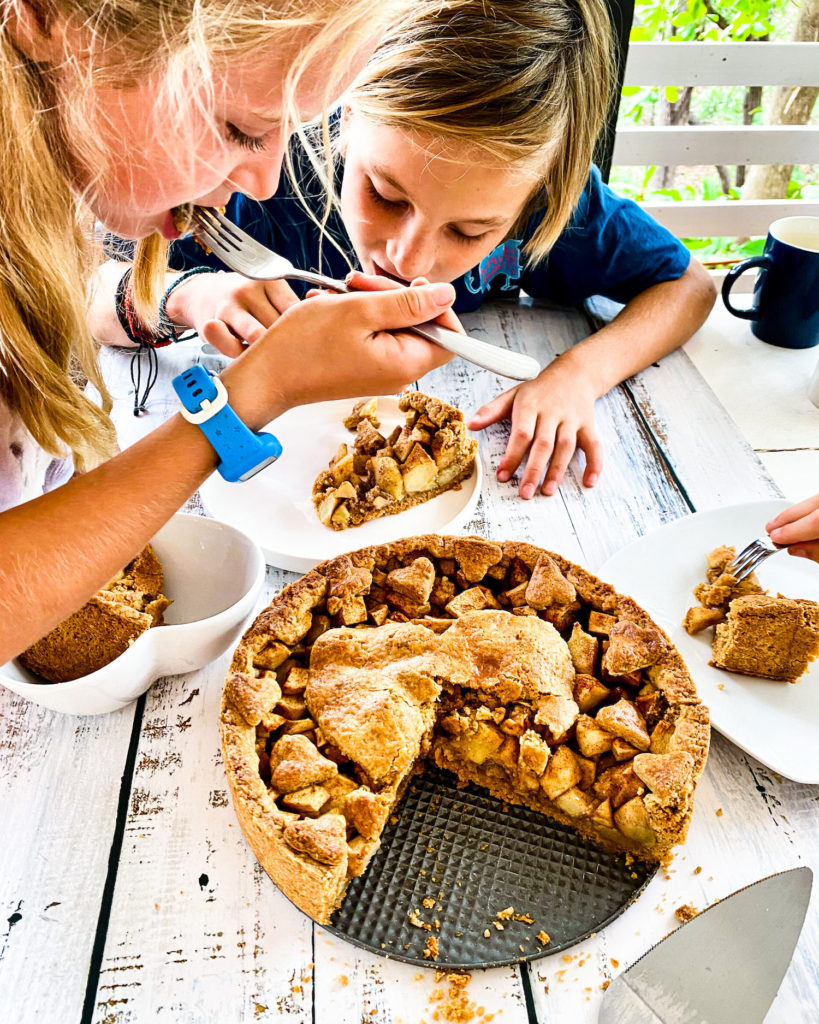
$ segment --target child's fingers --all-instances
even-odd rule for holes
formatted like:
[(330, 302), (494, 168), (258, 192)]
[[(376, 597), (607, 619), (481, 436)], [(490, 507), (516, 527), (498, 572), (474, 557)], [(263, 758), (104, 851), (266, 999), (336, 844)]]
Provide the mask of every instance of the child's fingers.
[(356, 270), (348, 274), (345, 279), (346, 283), (350, 289), (364, 291), (394, 290), (405, 286), (398, 282), (386, 277), (379, 275), (370, 275)]
[(576, 432), (564, 424), (559, 427), (556, 441), (542, 489), (542, 493), (547, 496), (552, 496), (557, 490), (577, 446), (577, 439)]
[(233, 335), (225, 323), (220, 320), (212, 320), (205, 323), (199, 331), (200, 337), (204, 341), (212, 345), (224, 354), (232, 358), (239, 356), (245, 348), (241, 341)]
[[(346, 282), (351, 289), (361, 291), (384, 291), (400, 289), (407, 286), (384, 276), (367, 275), (359, 271), (354, 271), (347, 275)], [(450, 309), (435, 318), (436, 322), (449, 329), (461, 333), (465, 333), (457, 317)], [(420, 277), (413, 280), (409, 286), (418, 287), (430, 284), (427, 278)]]
[(819, 508), (794, 521), (789, 522), (782, 526), (776, 527), (769, 531), (769, 536), (774, 543), (781, 546), (787, 546), (800, 542), (819, 540)]
[(521, 463), (529, 447), (536, 430), (537, 422), (537, 410), (516, 410), (513, 420), (509, 439), (506, 450), (499, 464), (496, 477), (502, 482), (509, 480)]
[(526, 500), (533, 497), (542, 478), (554, 450), (555, 437), (554, 426), (548, 421), (542, 418), (538, 418), (534, 436), (529, 449), (525, 471), (522, 476), (519, 491), (521, 497)]
[(481, 430), (490, 424), (508, 417), (511, 413), (518, 387), (515, 387), (497, 397), (477, 410), (467, 424), (469, 430)]
[(788, 554), (793, 556), (804, 557), (811, 559), (819, 564), (819, 540), (809, 542), (801, 543), (792, 546), (788, 548)]
[[(284, 281), (265, 281), (264, 290), (270, 304), (280, 315), (292, 306), (298, 304), (299, 298), (288, 283)], [(271, 326), (277, 317), (274, 315), (270, 322), (265, 326)], [(257, 319), (263, 320), (257, 313)]]
[(590, 488), (596, 484), (602, 471), (603, 463), (603, 447), (593, 430), (582, 428), (578, 431), (577, 440), (577, 446), (584, 452), (586, 463), (583, 478), (583, 485)]
[(770, 533), (774, 529), (784, 526), (814, 512), (819, 511), (819, 495), (815, 495), (781, 512), (765, 526), (766, 531)]
[(234, 307), (220, 313), (220, 318), (227, 326), (230, 333), (236, 338), (240, 339), (248, 344), (252, 344), (259, 339), (278, 318), (279, 314), (274, 311), (272, 316), (265, 315), (266, 310), (258, 310), (259, 316), (254, 312), (240, 307)]

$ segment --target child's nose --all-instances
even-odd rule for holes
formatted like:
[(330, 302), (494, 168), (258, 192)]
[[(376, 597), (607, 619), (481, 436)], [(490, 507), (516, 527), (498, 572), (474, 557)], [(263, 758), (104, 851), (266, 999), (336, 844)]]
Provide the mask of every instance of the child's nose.
[(238, 190), (258, 200), (269, 199), (276, 191), (281, 174), (283, 153), (281, 147), (277, 146), (274, 150), (267, 150), (257, 153), (250, 153), (243, 157), (230, 174), (230, 180)]
[(387, 253), (398, 276), (410, 281), (417, 277), (427, 277), (432, 271), (435, 259), (434, 247), (430, 237), (420, 232), (406, 232), (390, 240), (387, 246)]

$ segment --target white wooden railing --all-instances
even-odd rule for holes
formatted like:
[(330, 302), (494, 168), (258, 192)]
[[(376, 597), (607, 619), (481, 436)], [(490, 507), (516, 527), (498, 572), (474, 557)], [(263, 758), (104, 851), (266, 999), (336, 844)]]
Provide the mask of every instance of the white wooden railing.
[[(746, 86), (750, 85), (819, 86), (819, 43), (700, 43), (683, 42), (637, 43), (629, 45), (624, 84), (642, 86)], [(710, 126), (620, 127), (617, 131), (612, 162), (616, 165), (637, 165), (796, 164), (819, 163), (819, 126)], [(728, 200), (669, 202), (650, 201), (641, 205), (679, 237), (764, 235), (770, 222), (788, 215), (819, 215), (819, 202), (802, 200)]]

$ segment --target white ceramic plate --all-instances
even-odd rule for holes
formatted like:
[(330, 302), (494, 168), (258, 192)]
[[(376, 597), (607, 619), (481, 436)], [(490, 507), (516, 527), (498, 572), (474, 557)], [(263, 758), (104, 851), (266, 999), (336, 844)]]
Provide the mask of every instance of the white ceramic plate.
[[(753, 539), (764, 534), (764, 524), (791, 503), (784, 501), (766, 501), (716, 509), (684, 517), (643, 537), (617, 553), (599, 569), (600, 577), (641, 604), (667, 632), (685, 661), (703, 701), (710, 707), (712, 725), (738, 746), (775, 771), (795, 781), (812, 784), (819, 783), (819, 661), (814, 661), (808, 672), (794, 685), (722, 671), (708, 665), (713, 630), (709, 629), (691, 637), (681, 626), (686, 609), (696, 603), (691, 590), (705, 578), (705, 554), (720, 544), (733, 544), (738, 551)], [(819, 564), (782, 553), (768, 558), (757, 572), (761, 585), (771, 593), (819, 601)]]
[[(353, 400), (340, 400), (293, 408), (267, 427), (282, 441), (283, 453), (277, 462), (244, 484), (229, 483), (214, 473), (199, 490), (204, 505), (213, 516), (235, 526), (253, 538), (261, 547), (270, 565), (304, 573), (319, 563), (344, 552), (417, 534), (454, 532), (471, 517), (480, 495), (481, 471), (479, 458), (471, 475), (458, 489), (449, 491), (396, 515), (383, 517), (343, 531), (333, 531), (320, 523), (312, 499), (312, 486), (319, 473), (324, 470), (342, 442), (350, 443), (354, 436), (341, 421), (350, 414)], [(395, 397), (379, 397), (378, 410), (383, 435), (406, 421)]]
[(164, 614), (165, 624), (143, 632), (124, 653), (93, 673), (62, 683), (46, 683), (21, 666), (16, 659), (0, 666), (0, 683), (24, 697), (53, 710), (71, 714), (101, 714), (124, 707), (146, 691), (156, 678), (197, 670), (235, 645), (254, 607), (266, 570), (261, 550), (253, 541), (229, 525), (205, 517), (178, 513), (151, 540), (164, 569), (164, 593), (174, 601)]

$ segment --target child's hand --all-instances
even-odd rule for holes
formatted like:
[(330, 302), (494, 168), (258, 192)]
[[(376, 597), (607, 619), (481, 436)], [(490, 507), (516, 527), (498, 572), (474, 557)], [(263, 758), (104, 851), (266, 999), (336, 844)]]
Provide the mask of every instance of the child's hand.
[(421, 287), (352, 292), (340, 295), (323, 294), (292, 306), (263, 337), (220, 373), (237, 414), (255, 430), (293, 406), (334, 399), (396, 393), (418, 378), (451, 359), (453, 354), (407, 330), (412, 325), (440, 316), (450, 307), (456, 293), (450, 284), (435, 284)]
[(801, 502), (782, 512), (766, 525), (766, 530), (774, 543), (782, 547), (787, 546), (789, 554), (809, 558), (819, 563), (819, 494)]
[[(359, 271), (353, 271), (347, 277), (346, 282), (351, 289), (358, 291), (375, 291), (392, 290), (403, 287), (399, 282), (379, 275), (369, 275)], [(444, 327), (461, 333), (465, 333), (464, 329), (455, 313), (450, 309), (440, 316), (436, 317), (435, 321)], [(430, 284), (426, 278), (418, 277), (411, 282), (412, 287)]]
[(511, 415), (511, 431), (506, 451), (497, 469), (497, 478), (504, 483), (516, 472), (528, 450), (528, 459), (520, 483), (519, 494), (524, 499), (532, 498), (546, 471), (541, 490), (546, 496), (555, 494), (576, 447), (584, 451), (587, 460), (582, 483), (589, 488), (595, 485), (602, 469), (602, 447), (596, 435), (594, 416), (594, 403), (597, 396), (590, 382), (560, 357), (545, 368), (535, 380), (518, 385), (479, 409), (468, 423), (470, 429), (479, 430), (494, 422)]
[(209, 343), (226, 355), (232, 357), (239, 356), (246, 346), (254, 343), (289, 308), (300, 300), (286, 281), (253, 281), (235, 273), (219, 272), (192, 276), (172, 291), (167, 304), (167, 314), (173, 322), (196, 330), (202, 340)]

